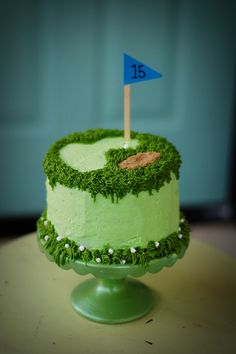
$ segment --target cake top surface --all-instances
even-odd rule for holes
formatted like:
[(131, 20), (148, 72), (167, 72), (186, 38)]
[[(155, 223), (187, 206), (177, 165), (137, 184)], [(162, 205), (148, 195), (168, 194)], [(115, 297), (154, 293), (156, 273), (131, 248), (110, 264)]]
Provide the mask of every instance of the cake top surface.
[[(101, 169), (105, 167), (106, 161), (105, 153), (110, 149), (118, 149), (124, 147), (124, 141), (123, 137), (108, 137), (89, 144), (71, 143), (64, 146), (60, 151), (60, 158), (68, 165), (77, 170), (81, 172), (91, 171)], [(130, 147), (135, 149), (138, 144), (138, 140), (132, 139)]]
[[(124, 148), (123, 130), (101, 129), (96, 129), (70, 134), (55, 142), (51, 147), (45, 157), (44, 162), (44, 170), (52, 187), (59, 183), (69, 188), (75, 188), (88, 191), (95, 198), (97, 194), (101, 194), (106, 197), (111, 196), (112, 198), (121, 199), (128, 193), (137, 194), (142, 191), (146, 191), (159, 190), (164, 183), (170, 182), (172, 172), (178, 180), (181, 161), (180, 156), (174, 145), (162, 137), (146, 133), (131, 132), (131, 143), (128, 148)], [(131, 160), (135, 161), (140, 160), (141, 155), (147, 159), (147, 152), (152, 152), (152, 159), (147, 163), (138, 164), (133, 168), (122, 168), (121, 163), (133, 156)], [(140, 158), (134, 158), (135, 154)]]

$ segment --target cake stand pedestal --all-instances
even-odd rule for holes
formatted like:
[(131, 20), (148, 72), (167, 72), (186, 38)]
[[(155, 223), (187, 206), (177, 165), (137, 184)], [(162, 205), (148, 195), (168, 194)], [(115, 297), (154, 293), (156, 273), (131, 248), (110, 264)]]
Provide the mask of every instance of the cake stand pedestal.
[(73, 290), (71, 298), (73, 308), (82, 315), (87, 318), (94, 321), (104, 323), (122, 323), (131, 321), (143, 316), (144, 315), (149, 312), (153, 304), (151, 292), (147, 286), (136, 280), (130, 278), (120, 279), (110, 279), (94, 278), (96, 279), (91, 279), (84, 282)]
[[(168, 257), (164, 257), (150, 261), (147, 265), (113, 264), (112, 265), (98, 264), (94, 262), (85, 262), (78, 260), (72, 262), (68, 262), (64, 265), (59, 267), (66, 270), (73, 269), (77, 274), (84, 275), (91, 274), (96, 277), (85, 281), (74, 289), (71, 296), (71, 302), (74, 309), (83, 316), (93, 321), (110, 324), (115, 324), (129, 322), (143, 316), (149, 312), (153, 306), (153, 298), (151, 290), (143, 283), (130, 277), (139, 277), (148, 272), (153, 273), (157, 273), (164, 267), (170, 267), (180, 258), (182, 258), (187, 248), (183, 246), (178, 255), (174, 253)], [(38, 237), (40, 247), (50, 261), (54, 261), (52, 256), (44, 249)]]
[(95, 277), (84, 282), (75, 288), (72, 293), (71, 298), (72, 305), (75, 310), (83, 316), (91, 320), (98, 322), (111, 324), (128, 322), (140, 318), (149, 312), (153, 306), (153, 300), (152, 291), (143, 283), (130, 277), (139, 277), (143, 275), (147, 272), (155, 273), (160, 271), (165, 266), (169, 267), (173, 265), (178, 258), (182, 258), (187, 248), (183, 248), (179, 255), (173, 254), (169, 257), (165, 257), (151, 261), (148, 265), (104, 265), (92, 263), (85, 263), (81, 261), (76, 261), (66, 265), (66, 269), (71, 268), (77, 273), (81, 275), (91, 274)]

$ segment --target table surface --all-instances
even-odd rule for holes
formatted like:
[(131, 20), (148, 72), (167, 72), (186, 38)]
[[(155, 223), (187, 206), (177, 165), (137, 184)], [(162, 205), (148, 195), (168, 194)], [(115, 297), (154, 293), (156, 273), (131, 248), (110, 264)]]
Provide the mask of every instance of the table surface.
[(139, 279), (151, 288), (155, 297), (155, 307), (148, 315), (136, 321), (119, 325), (105, 325), (89, 321), (83, 318), (74, 311), (70, 304), (70, 295), (73, 288), (91, 276), (80, 276), (71, 270), (65, 271), (48, 261), (44, 254), (39, 251), (35, 234), (31, 234), (5, 244), (0, 249), (0, 354), (7, 354), (48, 354), (65, 354), (116, 353), (133, 354), (156, 353), (160, 354), (195, 353), (199, 354), (210, 353), (234, 353), (236, 346), (236, 283), (236, 259), (197, 239), (192, 239), (188, 250), (184, 258), (180, 260), (171, 268), (165, 268), (160, 273), (152, 274), (147, 274)]

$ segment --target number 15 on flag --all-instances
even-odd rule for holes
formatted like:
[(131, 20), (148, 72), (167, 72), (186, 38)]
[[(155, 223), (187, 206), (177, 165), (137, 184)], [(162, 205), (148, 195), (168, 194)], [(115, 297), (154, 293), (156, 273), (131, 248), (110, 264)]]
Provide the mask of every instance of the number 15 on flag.
[(126, 85), (154, 79), (160, 78), (163, 76), (158, 72), (156, 71), (144, 64), (132, 57), (126, 54), (124, 54), (124, 85)]
[(124, 84), (124, 129), (125, 147), (128, 147), (130, 142), (130, 84), (161, 78), (162, 76), (160, 73), (146, 65), (134, 58), (124, 53), (124, 80), (123, 78)]

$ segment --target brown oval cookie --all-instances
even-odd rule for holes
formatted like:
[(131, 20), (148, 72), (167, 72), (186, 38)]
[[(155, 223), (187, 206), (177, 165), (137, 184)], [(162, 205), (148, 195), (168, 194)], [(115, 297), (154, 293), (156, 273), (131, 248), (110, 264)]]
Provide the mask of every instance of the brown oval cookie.
[(119, 163), (119, 166), (124, 169), (133, 169), (147, 166), (151, 164), (160, 158), (160, 153), (158, 152), (143, 152), (135, 155), (133, 155)]

